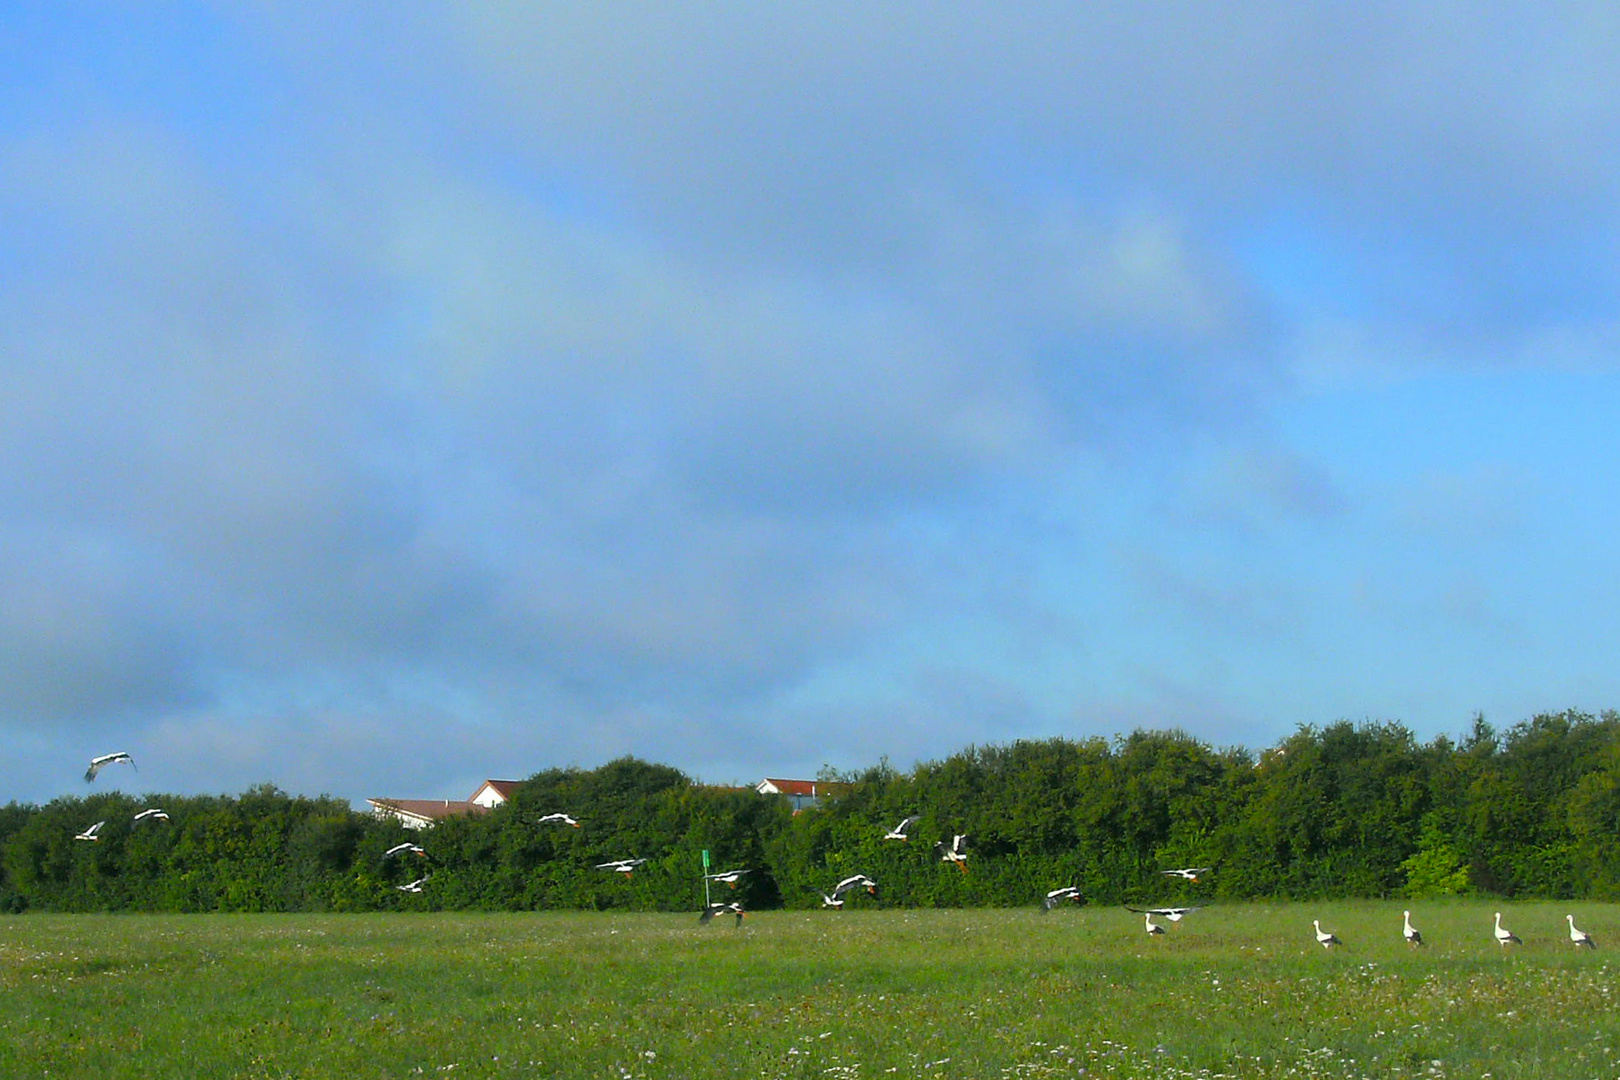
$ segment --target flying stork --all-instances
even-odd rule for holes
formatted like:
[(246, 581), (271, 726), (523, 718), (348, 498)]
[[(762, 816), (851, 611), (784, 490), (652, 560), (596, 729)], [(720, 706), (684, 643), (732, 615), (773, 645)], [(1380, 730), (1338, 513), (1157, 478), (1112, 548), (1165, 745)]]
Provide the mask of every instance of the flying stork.
[(104, 819), (103, 821), (98, 821), (90, 826), (82, 832), (75, 835), (74, 839), (81, 841), (99, 841), (99, 831), (105, 823)]
[(1063, 900), (1079, 901), (1081, 891), (1074, 885), (1053, 890), (1047, 893), (1042, 903), (1043, 912), (1049, 912)]
[(919, 816), (913, 815), (903, 819), (895, 826), (886, 833), (883, 839), (887, 840), (910, 841), (906, 831), (920, 820)]
[(1501, 912), (1495, 912), (1495, 920), (1494, 935), (1497, 941), (1504, 949), (1509, 945), (1522, 945), (1522, 940), (1516, 935), (1501, 925)]
[(1145, 909), (1136, 908), (1126, 904), (1127, 910), (1139, 913), (1154, 915), (1159, 915), (1173, 922), (1178, 922), (1187, 914), (1200, 909), (1201, 905), (1177, 907), (1157, 907)]
[(1569, 934), (1572, 944), (1578, 948), (1596, 948), (1595, 941), (1590, 934), (1577, 928), (1573, 921), (1573, 915), (1569, 913), (1566, 917), (1569, 925)]
[(955, 834), (952, 842), (948, 845), (942, 841), (935, 845), (935, 850), (940, 853), (942, 861), (956, 864), (963, 873), (967, 873), (967, 865), (966, 834)]
[(581, 827), (578, 821), (566, 813), (558, 812), (545, 815), (538, 819), (538, 824), (561, 824), (577, 828)]
[(832, 895), (822, 894), (823, 907), (836, 909), (840, 909), (846, 904), (843, 898), (836, 893)]
[(84, 777), (87, 782), (94, 781), (102, 768), (108, 765), (118, 763), (127, 763), (134, 769), (135, 764), (131, 755), (125, 751), (94, 757), (91, 761)]
[(841, 897), (843, 893), (855, 888), (863, 888), (870, 893), (875, 894), (877, 883), (863, 874), (856, 874), (840, 881), (833, 887), (832, 896), (836, 898)]
[(730, 913), (736, 916), (734, 925), (739, 928), (746, 913), (738, 902), (730, 903), (715, 903), (707, 905), (700, 915), (699, 922), (706, 925), (716, 916)]
[(630, 877), (635, 868), (645, 863), (648, 859), (642, 858), (616, 860), (600, 864), (595, 864), (595, 868), (618, 872)]
[(1195, 882), (1199, 880), (1199, 875), (1210, 871), (1212, 867), (1192, 867), (1159, 871), (1163, 876), (1180, 877)]
[(741, 876), (749, 872), (747, 869), (737, 869), (709, 875), (704, 875), (706, 879), (725, 883), (731, 888), (735, 889), (738, 881)]
[(425, 884), (430, 880), (431, 875), (426, 875), (406, 884), (395, 887), (400, 891), (411, 893), (421, 893)]
[(399, 854), (409, 853), (421, 856), (425, 856), (425, 850), (418, 845), (410, 842), (405, 842), (396, 845), (388, 849), (383, 853), (383, 857), (386, 858)]
[(165, 811), (160, 808), (149, 808), (138, 813), (132, 818), (133, 822), (139, 822), (145, 820), (169, 820), (169, 816)]

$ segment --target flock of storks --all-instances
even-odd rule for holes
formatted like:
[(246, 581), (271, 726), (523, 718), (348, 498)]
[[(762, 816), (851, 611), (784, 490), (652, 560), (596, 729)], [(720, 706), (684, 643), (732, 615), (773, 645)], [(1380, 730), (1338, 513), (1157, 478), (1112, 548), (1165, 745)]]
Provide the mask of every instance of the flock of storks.
[[(878, 883), (862, 873), (839, 880), (829, 893), (822, 893), (823, 907), (840, 909), (845, 905), (844, 894), (860, 888), (875, 896)], [(1165, 935), (1165, 927), (1152, 921), (1156, 915), (1175, 923), (1201, 906), (1137, 908), (1126, 904), (1127, 910), (1143, 915), (1145, 932), (1151, 936)], [(955, 834), (949, 843), (942, 841), (933, 846), (943, 861), (954, 865), (967, 874), (967, 834)], [(698, 919), (704, 925), (721, 915), (732, 914), (738, 927), (747, 913), (739, 902), (707, 903)], [(114, 764), (136, 765), (130, 753), (120, 752), (93, 757), (85, 774), (85, 781), (93, 781), (104, 767)], [(1065, 900), (1079, 902), (1082, 898), (1078, 886), (1065, 886), (1048, 892), (1042, 902), (1042, 912), (1049, 912)], [(644, 858), (623, 858), (593, 865), (598, 869), (629, 875), (648, 860)], [(1596, 949), (1596, 943), (1591, 935), (1575, 926), (1573, 914), (1566, 915), (1570, 942), (1577, 948)], [(912, 814), (885, 833), (883, 840), (910, 842), (910, 830), (921, 818)], [(1501, 912), (1495, 912), (1494, 938), (1504, 949), (1524, 942), (1501, 924)], [(1422, 934), (1413, 926), (1409, 909), (1403, 912), (1403, 938), (1414, 949), (1425, 945)], [(1315, 940), (1326, 950), (1343, 944), (1337, 935), (1322, 928), (1319, 919), (1313, 919)], [(1164, 875), (1195, 882), (1212, 867), (1190, 867), (1159, 871)], [(748, 870), (736, 869), (703, 875), (706, 881), (721, 882), (733, 888)], [(537, 818), (538, 824), (580, 827), (579, 821), (565, 813), (555, 812)], [(407, 854), (426, 857), (423, 847), (406, 841), (383, 852), (385, 857)], [(168, 820), (170, 816), (160, 808), (148, 808), (134, 815), (133, 822)], [(101, 819), (74, 836), (74, 840), (96, 842), (106, 821)], [(427, 874), (394, 888), (407, 893), (421, 893), (432, 874)]]

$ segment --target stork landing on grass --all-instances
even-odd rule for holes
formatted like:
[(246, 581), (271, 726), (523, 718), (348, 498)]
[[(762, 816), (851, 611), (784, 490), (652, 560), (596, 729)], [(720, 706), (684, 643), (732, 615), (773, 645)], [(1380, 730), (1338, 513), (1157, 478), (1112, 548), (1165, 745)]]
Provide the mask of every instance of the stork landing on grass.
[(740, 927), (742, 921), (746, 914), (740, 904), (733, 902), (731, 903), (719, 903), (709, 904), (700, 914), (699, 920), (701, 924), (706, 924), (712, 921), (716, 916), (730, 913), (736, 915), (734, 926)]
[(950, 844), (941, 841), (935, 845), (935, 849), (941, 856), (942, 861), (955, 864), (963, 873), (967, 873), (967, 861), (968, 853), (966, 847), (967, 834), (956, 834)]

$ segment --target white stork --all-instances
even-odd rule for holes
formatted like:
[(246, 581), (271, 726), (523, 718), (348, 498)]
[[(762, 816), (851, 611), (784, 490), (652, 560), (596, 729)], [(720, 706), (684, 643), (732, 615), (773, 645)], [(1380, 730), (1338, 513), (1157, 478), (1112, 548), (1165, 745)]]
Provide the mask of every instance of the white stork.
[(420, 846), (410, 842), (403, 842), (388, 849), (383, 853), (383, 857), (387, 858), (395, 855), (407, 853), (425, 857), (425, 850)]
[(746, 914), (740, 904), (734, 902), (730, 903), (715, 903), (707, 905), (700, 915), (699, 923), (706, 924), (717, 916), (730, 913), (736, 916), (734, 926), (740, 927), (742, 921)]
[(903, 819), (895, 826), (886, 833), (883, 839), (888, 840), (909, 841), (908, 830), (920, 820), (919, 816), (913, 815)]
[(1495, 912), (1495, 918), (1494, 935), (1498, 943), (1504, 948), (1510, 945), (1522, 945), (1522, 940), (1516, 935), (1501, 925), (1501, 912)]
[(1319, 920), (1312, 919), (1315, 930), (1315, 939), (1326, 949), (1343, 944), (1333, 933), (1322, 930)]
[(577, 828), (581, 827), (578, 821), (566, 813), (558, 812), (545, 815), (538, 819), (538, 824), (561, 824)]
[(966, 834), (956, 834), (949, 845), (942, 841), (935, 845), (935, 849), (941, 856), (942, 861), (955, 864), (963, 873), (967, 873), (967, 863)]
[(416, 894), (423, 892), (423, 887), (430, 879), (432, 875), (424, 875), (424, 876), (406, 884), (395, 887), (400, 891)]
[(74, 839), (81, 841), (99, 841), (99, 831), (105, 823), (104, 819), (103, 821), (98, 821), (90, 826), (82, 832), (75, 835)]
[(862, 873), (843, 879), (834, 886), (832, 896), (841, 897), (843, 893), (855, 888), (863, 888), (870, 893), (875, 894), (877, 883)]
[(1049, 912), (1063, 900), (1080, 901), (1080, 890), (1074, 885), (1053, 890), (1047, 893), (1042, 904), (1043, 912)]
[(1596, 948), (1595, 941), (1590, 934), (1577, 928), (1573, 921), (1573, 915), (1569, 913), (1566, 917), (1569, 925), (1569, 933), (1572, 944), (1578, 948)]
[(1424, 944), (1421, 933), (1410, 923), (1410, 910), (1403, 910), (1403, 935), (1406, 942), (1413, 947), (1418, 947)]
[(1165, 934), (1165, 928), (1154, 923), (1151, 911), (1144, 913), (1145, 927), (1146, 933), (1152, 936), (1157, 936)]
[(87, 782), (94, 781), (101, 769), (108, 765), (118, 763), (127, 763), (134, 769), (135, 764), (131, 755), (125, 751), (94, 757), (91, 761), (84, 777)]
[(595, 868), (621, 873), (629, 877), (635, 868), (648, 861), (644, 858), (627, 859), (615, 860), (600, 864), (595, 864)]
[(844, 899), (836, 893), (832, 895), (822, 894), (823, 907), (837, 909), (841, 909), (845, 904)]
[(709, 875), (704, 875), (706, 879), (725, 883), (731, 888), (735, 889), (740, 877), (748, 873), (748, 869), (737, 869)]
[(137, 813), (133, 818), (133, 822), (139, 822), (145, 820), (161, 820), (165, 821), (169, 820), (169, 816), (165, 811), (160, 808), (150, 808)]
[(1212, 867), (1192, 867), (1159, 871), (1162, 875), (1181, 878), (1195, 882), (1199, 880), (1199, 875), (1210, 871)]
[(1154, 915), (1159, 915), (1173, 922), (1179, 922), (1185, 915), (1200, 909), (1201, 905), (1177, 907), (1160, 907), (1141, 909), (1126, 905), (1127, 909), (1133, 912)]

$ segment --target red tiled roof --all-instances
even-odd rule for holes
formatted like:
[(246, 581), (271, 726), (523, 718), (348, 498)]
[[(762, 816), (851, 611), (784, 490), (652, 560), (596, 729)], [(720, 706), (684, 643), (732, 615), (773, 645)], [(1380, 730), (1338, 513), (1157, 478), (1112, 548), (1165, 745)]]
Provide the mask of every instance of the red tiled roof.
[(367, 802), (380, 812), (396, 812), (435, 821), (466, 814), (486, 812), (484, 807), (466, 801), (448, 800), (369, 798)]
[(486, 785), (501, 795), (503, 799), (509, 800), (524, 781), (514, 780), (504, 780), (488, 779), (472, 794), (477, 795)]

